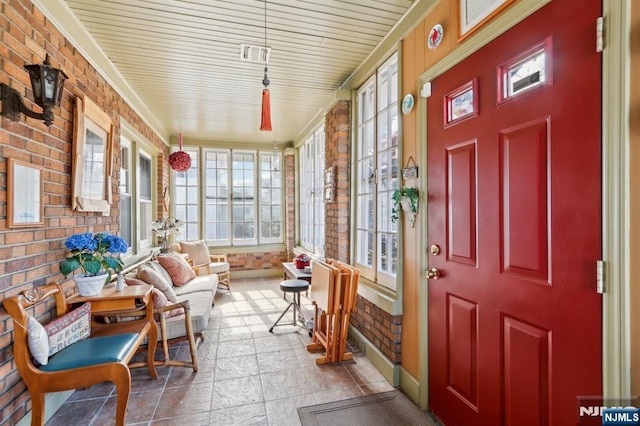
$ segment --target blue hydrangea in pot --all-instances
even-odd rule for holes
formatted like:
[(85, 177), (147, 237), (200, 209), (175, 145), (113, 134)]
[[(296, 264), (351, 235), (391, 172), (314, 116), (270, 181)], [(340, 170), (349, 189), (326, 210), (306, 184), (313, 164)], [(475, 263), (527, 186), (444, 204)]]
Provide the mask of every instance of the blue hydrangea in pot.
[(128, 244), (120, 237), (106, 233), (83, 233), (68, 237), (64, 244), (71, 254), (60, 264), (60, 272), (66, 276), (80, 269), (80, 273), (72, 276), (81, 296), (93, 296), (99, 294), (106, 283), (110, 281), (111, 275), (108, 271), (112, 270), (116, 273), (121, 272), (124, 265), (119, 255), (127, 252)]

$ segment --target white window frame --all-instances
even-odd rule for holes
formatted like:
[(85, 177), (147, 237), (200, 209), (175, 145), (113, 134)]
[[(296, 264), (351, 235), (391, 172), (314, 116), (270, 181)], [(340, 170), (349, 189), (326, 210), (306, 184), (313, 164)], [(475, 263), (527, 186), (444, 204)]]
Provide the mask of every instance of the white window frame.
[[(173, 188), (172, 195), (174, 215), (183, 221), (184, 225), (181, 231), (181, 235), (176, 236), (176, 240), (199, 240), (201, 235), (200, 224), (202, 216), (200, 182), (200, 170), (201, 172), (199, 157), (200, 153), (197, 148), (184, 147), (183, 151), (189, 154), (192, 160), (190, 168), (184, 172), (175, 172), (173, 180)], [(189, 188), (195, 187), (194, 195), (195, 199), (189, 199)], [(177, 147), (172, 150), (175, 152)]]
[[(281, 151), (276, 153), (272, 150), (242, 149), (217, 148), (203, 147), (195, 148), (183, 148), (187, 152), (197, 152), (198, 164), (200, 171), (198, 175), (198, 194), (200, 200), (197, 224), (199, 229), (198, 238), (203, 240), (211, 247), (242, 247), (252, 245), (283, 244), (285, 236), (284, 176), (280, 166), (283, 162)], [(233, 213), (234, 201), (232, 196), (233, 186), (233, 154), (251, 155), (253, 159), (253, 195), (254, 199), (253, 212), (253, 224), (255, 232), (253, 238), (241, 239), (234, 238), (233, 229)], [(207, 169), (207, 159), (210, 152), (217, 155), (224, 154), (227, 158), (226, 173), (221, 173), (226, 181), (226, 191), (220, 191), (223, 197), (227, 197), (227, 204), (228, 208), (226, 212), (227, 239), (213, 239), (207, 236), (207, 225), (215, 222), (207, 221), (207, 215), (210, 208), (207, 204), (207, 171), (216, 169)], [(262, 237), (261, 209), (262, 203), (262, 165), (260, 159), (267, 155), (277, 161), (269, 162), (278, 166), (280, 170), (270, 170), (270, 182), (273, 182), (273, 173), (279, 173), (280, 193), (279, 201), (280, 211), (280, 238), (268, 238)], [(177, 218), (183, 220), (182, 212), (173, 211)], [(175, 177), (172, 182), (174, 192), (177, 191)], [(187, 240), (183, 234), (178, 240)], [(277, 206), (271, 198), (271, 206)], [(220, 196), (216, 191), (216, 197)], [(277, 159), (273, 157), (277, 155)]]
[[(155, 182), (155, 165), (153, 155), (142, 149), (138, 149), (136, 157), (137, 182), (138, 190), (137, 203), (138, 207), (137, 212), (137, 234), (140, 248), (149, 248), (153, 246), (152, 234), (148, 226), (144, 226), (142, 216), (144, 213), (143, 205), (148, 205), (148, 216), (146, 219), (149, 224), (154, 220), (155, 213), (154, 204), (154, 187), (153, 182)], [(150, 188), (150, 199), (143, 199), (140, 185), (142, 181), (142, 172), (140, 168), (140, 159), (141, 157), (148, 159), (150, 164), (149, 176)]]
[[(283, 159), (280, 151), (270, 150), (270, 151), (258, 151), (257, 205), (258, 238), (261, 244), (275, 244), (284, 242), (284, 194), (285, 190), (284, 181), (282, 170)], [(271, 220), (267, 221), (262, 215), (264, 206), (267, 205), (266, 194), (267, 189), (272, 192), (268, 204), (271, 208), (270, 217), (276, 212), (279, 205), (279, 212), (276, 213), (280, 218), (280, 237), (265, 237), (263, 234), (265, 224), (268, 222), (271, 227), (278, 220)], [(265, 185), (265, 177), (268, 172), (270, 186)], [(270, 168), (263, 167), (268, 164)], [(276, 184), (279, 183), (279, 188)], [(262, 193), (265, 189), (265, 194)], [(279, 198), (277, 195), (279, 191)]]
[[(238, 246), (256, 245), (258, 243), (259, 229), (257, 217), (258, 217), (258, 210), (259, 200), (257, 195), (259, 187), (258, 178), (258, 158), (257, 151), (253, 150), (248, 150), (238, 149), (240, 150), (229, 149), (229, 159), (228, 163), (229, 169), (229, 193), (231, 198), (229, 202), (230, 214), (229, 221), (231, 230), (229, 236), (229, 245)], [(234, 174), (237, 170), (233, 168), (234, 159), (234, 155), (250, 156), (252, 160), (251, 168), (243, 169), (238, 170), (250, 171), (253, 176), (253, 185), (248, 187), (253, 189), (253, 202), (245, 202), (236, 200), (233, 189), (237, 190), (233, 184), (234, 180)], [(253, 219), (254, 232), (252, 237), (237, 239), (235, 235), (234, 225), (236, 224), (236, 219), (234, 209), (241, 207), (239, 206), (248, 207), (245, 212), (251, 212)], [(249, 224), (252, 222), (243, 221), (244, 224)]]
[(299, 149), (299, 199), (300, 210), (299, 222), (300, 236), (299, 245), (308, 251), (324, 257), (325, 245), (325, 208), (323, 196), (323, 177), (325, 166), (325, 143), (324, 122), (305, 139), (303, 144)]
[[(122, 215), (122, 202), (123, 198), (129, 198), (130, 202), (130, 209), (128, 221), (128, 226), (130, 230), (130, 241), (128, 241), (129, 247), (127, 251), (127, 255), (135, 253), (137, 249), (134, 245), (137, 244), (136, 239), (136, 227), (135, 223), (137, 205), (134, 201), (135, 193), (133, 182), (135, 175), (133, 165), (133, 149), (131, 141), (122, 135), (120, 141), (121, 149), (120, 153), (121, 159), (121, 163), (119, 184), (121, 208), (120, 211), (121, 235), (122, 237), (122, 229), (125, 219)], [(122, 152), (126, 149), (127, 155), (123, 157)]]
[[(157, 157), (159, 150), (155, 147), (131, 125), (125, 121), (121, 120), (121, 129), (120, 144), (128, 149), (129, 153), (129, 160), (127, 165), (129, 172), (126, 177), (129, 181), (129, 187), (131, 198), (131, 236), (132, 240), (129, 249), (123, 258), (133, 257), (139, 255), (148, 254), (154, 245), (151, 233), (148, 229), (141, 224), (140, 217), (141, 212), (140, 205), (140, 195), (139, 184), (140, 180), (139, 159), (141, 154), (151, 161), (150, 167), (151, 179), (151, 220), (157, 216), (157, 188), (154, 183), (157, 182)], [(120, 179), (124, 178), (121, 174)]]
[[(399, 263), (399, 255), (398, 226), (390, 221), (392, 203), (391, 196), (400, 184), (398, 152), (399, 147), (398, 82), (399, 75), (397, 53), (394, 53), (357, 91), (357, 132), (355, 185), (356, 189), (355, 210), (355, 264), (360, 268), (362, 276), (392, 290), (397, 290), (397, 275)], [(390, 77), (384, 78), (387, 72), (392, 72)]]

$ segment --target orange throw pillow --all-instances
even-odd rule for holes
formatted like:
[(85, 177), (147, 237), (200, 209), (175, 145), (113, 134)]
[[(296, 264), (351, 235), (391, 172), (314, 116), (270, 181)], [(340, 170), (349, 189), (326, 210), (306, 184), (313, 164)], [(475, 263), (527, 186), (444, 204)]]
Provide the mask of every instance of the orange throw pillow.
[(175, 286), (182, 286), (191, 280), (196, 276), (193, 270), (185, 259), (180, 255), (176, 253), (167, 253), (158, 256), (157, 260), (169, 274)]

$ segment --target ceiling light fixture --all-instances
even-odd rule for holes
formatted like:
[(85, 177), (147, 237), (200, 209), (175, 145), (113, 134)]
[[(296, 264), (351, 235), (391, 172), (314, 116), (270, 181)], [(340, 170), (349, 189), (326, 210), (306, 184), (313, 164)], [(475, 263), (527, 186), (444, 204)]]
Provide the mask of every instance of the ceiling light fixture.
[[(267, 64), (267, 56), (265, 56), (264, 78), (262, 82), (264, 86), (262, 97), (262, 109), (260, 130), (266, 132), (272, 131), (271, 117), (270, 104), (270, 93), (268, 87), (270, 83), (267, 73), (268, 69)], [(265, 49), (267, 49), (267, 0), (264, 0), (264, 39)]]
[(33, 65), (25, 65), (24, 67), (29, 73), (35, 103), (43, 109), (43, 113), (38, 113), (29, 109), (25, 106), (19, 93), (4, 83), (0, 84), (2, 107), (1, 115), (15, 121), (19, 121), (21, 112), (32, 118), (41, 119), (48, 127), (53, 124), (54, 115), (52, 111), (53, 107), (59, 107), (64, 87), (64, 83), (67, 78), (66, 74), (62, 70), (50, 67), (49, 56), (47, 53), (43, 64)]

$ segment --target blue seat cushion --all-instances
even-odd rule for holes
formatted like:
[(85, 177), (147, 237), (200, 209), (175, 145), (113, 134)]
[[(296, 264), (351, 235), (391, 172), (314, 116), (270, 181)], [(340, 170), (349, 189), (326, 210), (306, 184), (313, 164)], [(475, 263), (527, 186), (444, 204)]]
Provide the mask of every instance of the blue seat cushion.
[(49, 358), (48, 364), (40, 367), (40, 371), (46, 371), (51, 372), (64, 370), (107, 363), (123, 361), (138, 337), (138, 333), (126, 333), (120, 334), (96, 337), (92, 337), (78, 341), (68, 346)]

